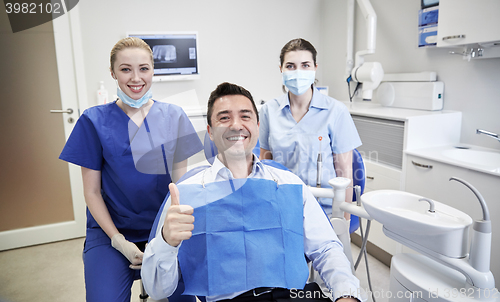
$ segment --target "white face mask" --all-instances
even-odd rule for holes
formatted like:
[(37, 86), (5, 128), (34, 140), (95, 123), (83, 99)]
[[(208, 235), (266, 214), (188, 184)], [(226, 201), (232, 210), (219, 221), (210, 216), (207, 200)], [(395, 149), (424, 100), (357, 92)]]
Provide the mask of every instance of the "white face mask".
[(151, 88), (140, 98), (136, 100), (133, 99), (127, 95), (118, 87), (117, 88), (117, 95), (122, 101), (124, 103), (129, 106), (134, 108), (138, 108), (142, 107), (145, 103), (147, 103), (150, 98), (152, 98), (152, 93)]
[(311, 86), (315, 80), (315, 70), (295, 70), (293, 71), (286, 71), (282, 73), (283, 83), (289, 90), (289, 91), (295, 95), (301, 95), (305, 93)]

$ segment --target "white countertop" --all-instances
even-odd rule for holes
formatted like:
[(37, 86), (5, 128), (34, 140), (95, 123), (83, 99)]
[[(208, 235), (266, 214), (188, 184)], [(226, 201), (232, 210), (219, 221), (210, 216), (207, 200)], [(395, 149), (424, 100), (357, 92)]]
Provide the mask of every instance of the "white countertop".
[(440, 115), (454, 113), (458, 113), (458, 111), (440, 110), (442, 111), (433, 111), (410, 109), (399, 108), (389, 107), (385, 107), (378, 103), (373, 103), (370, 101), (356, 101), (352, 102), (343, 102), (349, 110), (350, 114), (386, 119), (406, 121), (412, 117), (434, 115)]
[(489, 174), (500, 177), (500, 165), (497, 166), (493, 164), (491, 165), (485, 165), (474, 163), (475, 158), (471, 158), (471, 162), (454, 159), (449, 157), (445, 155), (446, 151), (452, 151), (458, 149), (465, 148), (469, 148), (466, 150), (476, 151), (480, 151), (490, 153), (495, 156), (496, 155), (500, 157), (500, 151), (495, 149), (486, 148), (473, 145), (463, 144), (457, 144), (455, 145), (451, 145), (428, 148), (408, 150), (404, 151), (406, 155), (411, 155), (420, 157), (464, 168), (480, 172)]

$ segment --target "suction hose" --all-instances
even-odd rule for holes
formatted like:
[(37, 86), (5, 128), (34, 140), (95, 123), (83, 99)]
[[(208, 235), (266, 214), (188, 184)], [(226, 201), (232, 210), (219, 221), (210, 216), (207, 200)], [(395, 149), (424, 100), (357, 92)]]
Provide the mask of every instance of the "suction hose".
[[(479, 272), (486, 273), (490, 272), (491, 245), (492, 229), (489, 211), (486, 203), (479, 191), (466, 181), (452, 176), (449, 181), (454, 180), (460, 182), (470, 189), (478, 199), (481, 205), (483, 213), (483, 220), (475, 221), (474, 220), (472, 240), (469, 253), (469, 264)], [(477, 287), (481, 287), (476, 284), (471, 284)], [(474, 280), (471, 281), (474, 283)]]
[(475, 195), (478, 199), (481, 205), (483, 213), (483, 220), (486, 221), (490, 221), (490, 216), (488, 208), (484, 199), (478, 190), (469, 183), (464, 180), (461, 179), (456, 177), (452, 177), (448, 180), (450, 181), (454, 180), (463, 184), (469, 188)]

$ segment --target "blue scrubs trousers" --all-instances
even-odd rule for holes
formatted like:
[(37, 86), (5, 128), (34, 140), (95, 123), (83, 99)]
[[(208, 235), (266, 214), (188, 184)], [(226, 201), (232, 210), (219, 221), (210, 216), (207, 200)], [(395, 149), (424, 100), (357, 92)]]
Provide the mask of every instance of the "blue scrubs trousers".
[(86, 290), (86, 302), (92, 302), (103, 301), (130, 302), (131, 296), (131, 287), (134, 280), (140, 279), (140, 270), (129, 269), (130, 261), (117, 250), (111, 246), (111, 242), (108, 244), (104, 244), (85, 249), (83, 255)]
[[(102, 244), (88, 248), (84, 248), (83, 257), (86, 288), (86, 301), (89, 302), (130, 302), (131, 298), (131, 288), (134, 281), (140, 279), (140, 270), (129, 269), (130, 261), (117, 250), (111, 246), (111, 240), (106, 244)], [(169, 301), (174, 302), (196, 302), (196, 297), (182, 294), (185, 288), (182, 279), (178, 284), (177, 288), (173, 295), (169, 297)], [(144, 251), (145, 246), (145, 242), (136, 243), (140, 250)]]

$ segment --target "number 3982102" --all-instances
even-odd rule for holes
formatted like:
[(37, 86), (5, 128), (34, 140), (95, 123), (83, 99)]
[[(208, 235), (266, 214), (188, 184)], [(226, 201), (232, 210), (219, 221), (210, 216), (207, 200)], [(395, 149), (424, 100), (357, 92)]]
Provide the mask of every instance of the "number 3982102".
[(60, 3), (38, 3), (40, 4), (34, 3), (6, 3), (5, 5), (7, 14), (35, 14), (39, 13), (43, 14), (48, 13), (53, 13), (58, 14), (63, 13), (62, 8)]

